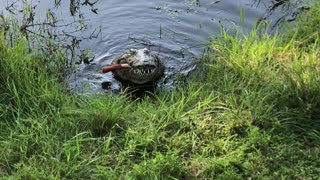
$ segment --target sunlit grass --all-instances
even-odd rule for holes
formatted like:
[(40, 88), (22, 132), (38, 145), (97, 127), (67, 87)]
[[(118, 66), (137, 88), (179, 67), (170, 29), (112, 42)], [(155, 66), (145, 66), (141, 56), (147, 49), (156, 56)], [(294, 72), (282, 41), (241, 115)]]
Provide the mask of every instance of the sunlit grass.
[[(177, 87), (171, 91), (161, 91), (153, 97), (146, 97), (139, 101), (132, 100), (123, 95), (100, 95), (88, 97), (84, 95), (70, 95), (60, 80), (60, 70), (56, 71), (43, 63), (43, 54), (29, 51), (26, 41), (21, 39), (11, 48), (2, 36), (0, 43), (0, 95), (1, 100), (0, 105), (0, 175), (5, 179), (78, 179), (82, 178), (103, 179), (277, 179), (308, 179), (317, 178), (320, 173), (320, 115), (320, 66), (318, 38), (304, 46), (304, 42), (295, 35), (290, 36), (280, 34), (271, 36), (261, 31), (258, 26), (247, 35), (230, 33), (222, 28), (220, 36), (213, 37), (205, 55), (199, 62), (198, 69), (190, 78), (188, 83)], [(310, 25), (307, 32), (319, 31)], [(53, 56), (46, 61), (56, 62)], [(319, 8), (310, 12), (318, 12)]]

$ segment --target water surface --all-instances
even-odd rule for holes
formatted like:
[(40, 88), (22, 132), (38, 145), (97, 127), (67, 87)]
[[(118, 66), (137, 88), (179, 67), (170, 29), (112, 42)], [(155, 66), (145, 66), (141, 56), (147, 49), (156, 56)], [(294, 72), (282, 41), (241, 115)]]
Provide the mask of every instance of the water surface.
[[(119, 90), (120, 86), (119, 82), (114, 79), (111, 73), (101, 74), (101, 67), (110, 64), (112, 60), (126, 51), (131, 48), (148, 48), (159, 56), (166, 66), (165, 76), (159, 83), (165, 87), (171, 87), (173, 83), (175, 74), (187, 75), (191, 70), (195, 69), (194, 60), (201, 57), (205, 46), (213, 35), (219, 34), (221, 25), (228, 27), (236, 25), (242, 28), (245, 32), (251, 29), (254, 22), (266, 12), (266, 5), (269, 1), (262, 3), (258, 3), (251, 0), (202, 0), (198, 1), (192, 0), (111, 0), (105, 1), (101, 0), (96, 4), (98, 14), (90, 13), (83, 9), (85, 16), (89, 17), (87, 34), (97, 27), (101, 27), (101, 32), (96, 39), (81, 41), (81, 48), (90, 48), (96, 57), (93, 62), (89, 64), (81, 64), (77, 72), (69, 80), (71, 89), (75, 91), (94, 93), (102, 93)], [(72, 21), (69, 10), (69, 1), (62, 1), (62, 6), (55, 10), (59, 18), (62, 18), (65, 22)], [(53, 4), (46, 1), (40, 1), (36, 9), (40, 18), (45, 16), (45, 10), (54, 6)], [(240, 8), (244, 13), (244, 23), (240, 19)], [(102, 84), (108, 84), (111, 86), (106, 89), (102, 88)], [(2, 0), (2, 4), (6, 5), (6, 1)], [(84, 36), (87, 35), (84, 31)]]

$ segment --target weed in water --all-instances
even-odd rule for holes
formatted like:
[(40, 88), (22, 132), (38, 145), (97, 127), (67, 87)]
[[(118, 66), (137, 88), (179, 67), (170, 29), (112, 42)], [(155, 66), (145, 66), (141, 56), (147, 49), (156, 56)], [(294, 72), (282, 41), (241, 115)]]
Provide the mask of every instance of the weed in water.
[[(94, 178), (99, 179), (278, 179), (316, 179), (320, 173), (319, 126), (320, 101), (319, 56), (318, 36), (303, 47), (305, 42), (296, 34), (292, 36), (279, 34), (271, 36), (262, 31), (261, 27), (257, 27), (248, 34), (232, 33), (222, 28), (221, 36), (212, 38), (204, 58), (199, 61), (198, 69), (188, 80), (170, 91), (161, 91), (153, 97), (146, 97), (138, 101), (131, 101), (123, 95), (95, 95), (89, 97), (81, 94), (73, 95), (66, 93), (64, 86), (55, 75), (60, 76), (59, 68), (55, 71), (48, 66), (43, 66), (41, 52), (30, 52), (26, 40), (22, 39), (9, 47), (3, 37), (0, 44), (0, 80), (5, 83), (0, 83), (0, 125), (1, 129), (0, 136), (0, 175), (5, 179), (64, 179)], [(305, 21), (304, 24), (317, 21), (319, 7), (308, 12), (308, 18), (315, 16), (314, 21)], [(308, 33), (314, 34), (319, 30), (313, 25), (308, 25)], [(46, 74), (49, 67), (50, 75)]]

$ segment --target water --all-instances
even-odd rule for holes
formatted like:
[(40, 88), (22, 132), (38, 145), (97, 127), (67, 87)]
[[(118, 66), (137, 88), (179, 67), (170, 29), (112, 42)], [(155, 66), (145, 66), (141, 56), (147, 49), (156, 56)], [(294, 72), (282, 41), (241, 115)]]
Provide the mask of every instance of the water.
[[(87, 34), (96, 27), (101, 27), (101, 32), (96, 39), (81, 41), (81, 48), (90, 48), (96, 57), (93, 62), (89, 64), (81, 64), (77, 72), (69, 80), (71, 89), (78, 92), (101, 93), (119, 90), (120, 86), (119, 82), (114, 79), (111, 73), (101, 74), (101, 67), (110, 64), (112, 60), (126, 51), (131, 48), (148, 48), (159, 56), (166, 66), (165, 77), (159, 82), (162, 86), (170, 88), (174, 82), (174, 75), (179, 74), (186, 75), (195, 68), (194, 60), (201, 57), (205, 46), (213, 35), (219, 34), (221, 24), (227, 27), (235, 25), (239, 26), (245, 31), (249, 31), (256, 20), (261, 17), (266, 11), (266, 3), (259, 3), (249, 0), (201, 0), (199, 1), (191, 0), (109, 0), (107, 1), (101, 0), (95, 5), (98, 9), (98, 14), (89, 13), (89, 10), (84, 10), (84, 14), (90, 19), (87, 23), (89, 28)], [(56, 9), (58, 17), (63, 19), (67, 22), (73, 20), (70, 16), (68, 1), (63, 1), (62, 6)], [(36, 9), (39, 14), (39, 18), (44, 17), (44, 13), (47, 8), (53, 7), (53, 4), (41, 0)], [(244, 23), (240, 19), (240, 7), (244, 13)], [(111, 86), (106, 89), (102, 88), (102, 84), (107, 84)], [(0, 0), (5, 6), (7, 1)]]

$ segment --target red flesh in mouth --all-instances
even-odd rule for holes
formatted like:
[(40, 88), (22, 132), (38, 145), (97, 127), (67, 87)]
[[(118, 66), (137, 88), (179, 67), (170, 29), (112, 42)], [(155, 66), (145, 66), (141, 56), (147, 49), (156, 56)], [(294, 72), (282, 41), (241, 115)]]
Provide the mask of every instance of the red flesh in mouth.
[(103, 67), (102, 70), (103, 73), (106, 73), (114, 70), (126, 68), (130, 67), (129, 64), (114, 64), (116, 65), (111, 65)]

